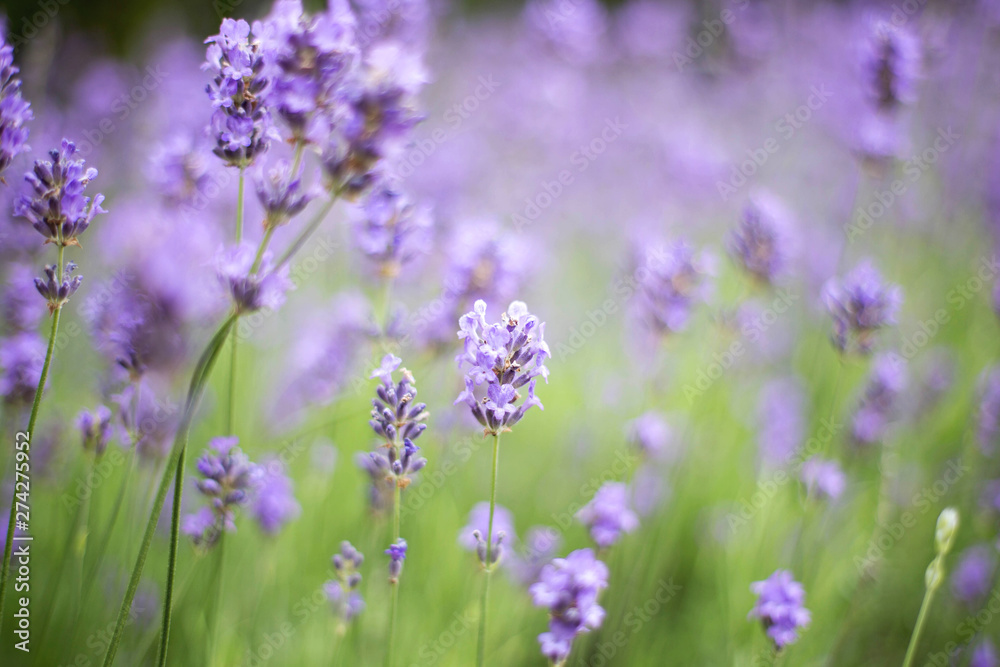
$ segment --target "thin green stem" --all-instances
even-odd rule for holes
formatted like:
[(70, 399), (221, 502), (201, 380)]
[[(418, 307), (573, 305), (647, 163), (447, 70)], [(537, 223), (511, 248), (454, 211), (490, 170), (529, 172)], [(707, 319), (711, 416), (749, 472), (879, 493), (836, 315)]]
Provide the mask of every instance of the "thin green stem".
[(490, 506), (487, 535), (485, 536), (486, 542), (486, 561), (484, 565), (486, 578), (484, 584), (481, 601), (480, 618), (477, 647), (477, 667), (483, 667), (485, 655), (485, 642), (487, 630), (487, 611), (491, 577), (493, 569), (492, 562), (494, 512), (496, 504), (496, 492), (498, 472), (499, 448), (500, 437), (499, 433), (495, 433), (494, 438)]
[[(386, 656), (386, 667), (390, 667), (393, 665), (395, 642), (395, 633), (398, 605), (399, 583), (398, 581), (389, 581), (392, 589), (390, 620), (388, 644), (388, 650)], [(394, 480), (393, 513), (393, 529), (392, 544), (396, 543), (400, 536), (400, 530), (401, 512), (400, 505), (401, 491), (398, 482)]]
[(179, 537), (179, 529), (180, 511), (186, 456), (186, 446), (180, 452), (174, 478), (174, 492), (171, 513), (171, 536), (169, 549), (168, 566), (164, 598), (160, 642), (157, 664), (161, 667), (166, 665), (171, 619), (171, 614)]
[[(42, 397), (54, 351), (61, 311), (61, 306), (56, 308), (52, 314), (52, 321), (46, 354), (34, 396), (26, 433), (30, 452), (30, 443), (37, 419)], [(16, 506), (16, 484), (11, 496), (11, 503), (2, 562), (0, 569), (0, 629), (2, 629), (4, 604), (10, 571), (10, 566), (15, 528)], [(64, 251), (64, 247), (60, 244), (58, 252), (57, 276), (61, 277)]]
[[(238, 336), (235, 328), (231, 336), (231, 350), (228, 399), (226, 423), (226, 434), (235, 435), (236, 389), (237, 384), (236, 380), (238, 357)], [(245, 168), (241, 167), (239, 173), (236, 219), (236, 241), (239, 245), (242, 240), (243, 232), (244, 210)]]
[(269, 225), (266, 230), (257, 251), (253, 264), (250, 271), (251, 274), (256, 274), (259, 270), (262, 263), (265, 252), (269, 245), (275, 231), (277, 227), (274, 225)]
[(208, 624), (209, 634), (207, 667), (216, 664), (215, 658), (218, 636), (218, 628), (219, 612), (223, 595), (223, 571), (225, 535), (224, 530), (220, 535), (215, 547), (216, 553), (216, 560), (214, 576), (215, 590), (209, 602), (210, 606), (208, 612)]
[(910, 667), (915, 657), (927, 615), (929, 609), (936, 591), (937, 587), (929, 587), (925, 590), (925, 594), (918, 615), (915, 627), (913, 632), (904, 658), (903, 667)]
[(243, 231), (244, 207), (245, 175), (245, 168), (241, 167), (239, 171), (238, 188), (236, 215), (236, 242), (239, 243), (242, 241)]
[(282, 267), (301, 249), (312, 235), (318, 229), (337, 200), (339, 196), (339, 191), (329, 199), (322, 206), (295, 240), (281, 256), (275, 266), (275, 269)]
[(292, 167), (290, 172), (294, 178), (297, 173), (302, 160), (305, 143), (304, 141), (299, 141), (296, 145)]

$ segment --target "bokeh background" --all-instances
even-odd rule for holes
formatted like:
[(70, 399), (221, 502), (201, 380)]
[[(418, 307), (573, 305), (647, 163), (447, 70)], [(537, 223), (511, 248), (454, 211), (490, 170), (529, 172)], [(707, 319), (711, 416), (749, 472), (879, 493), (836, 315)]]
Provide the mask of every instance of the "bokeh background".
[[(266, 665), (379, 665), (386, 651), (388, 517), (369, 506), (369, 480), (354, 458), (378, 444), (367, 422), (375, 382), (367, 376), (388, 349), (402, 357), (432, 415), (419, 445), (430, 463), (404, 495), (403, 533), (410, 547), (400, 590), (399, 665), (472, 665), (482, 574), (458, 538), (473, 506), (489, 496), (490, 443), (454, 398), (461, 391), (456, 317), (484, 295), (495, 319), (515, 297), (547, 324), (551, 377), (537, 391), (546, 409), (532, 411), (501, 443), (498, 501), (516, 518), (509, 559), (494, 582), (488, 657), (493, 665), (544, 665), (536, 639), (547, 623), (512, 566), (530, 555), (529, 528), (546, 526), (558, 556), (591, 545), (586, 528), (572, 517), (605, 481), (630, 482), (641, 525), (603, 555), (611, 570), (603, 627), (577, 640), (569, 665), (884, 665), (901, 663), (924, 593), (924, 571), (934, 554), (933, 523), (946, 505), (960, 508), (962, 525), (915, 664), (965, 665), (986, 641), (1000, 641), (995, 600), (1000, 335), (994, 298), (1000, 173), (1000, 9), (992, 2), (592, 2), (399, 2), (394, 36), (423, 57), (429, 76), (418, 98), (424, 116), (395, 171), (405, 189), (433, 220), (427, 245), (401, 271), (388, 295), (355, 240), (351, 205), (340, 204), (292, 268), (296, 288), (278, 313), (265, 312), (244, 327), (237, 408), (239, 444), (254, 461), (280, 458), (301, 511), (274, 536), (241, 515), (220, 559), (181, 541), (169, 664)], [(0, 653), (2, 665), (95, 665), (101, 662), (160, 472), (177, 405), (224, 296), (209, 265), (218, 246), (231, 233), (237, 182), (199, 141), (210, 115), (203, 43), (224, 16), (260, 18), (268, 3), (24, 1), (3, 3), (26, 97), (36, 109), (27, 153), (8, 170), (0, 204), (8, 212), (26, 168), (64, 135), (84, 144), (107, 209), (71, 254), (87, 278), (66, 311), (32, 459), (32, 653), (14, 651), (7, 618)], [(141, 452), (116, 435), (100, 463), (81, 448), (74, 417), (122, 391), (113, 360), (102, 347), (102, 316), (135, 292), (179, 304), (167, 336), (151, 343), (170, 352), (138, 404), (154, 425)], [(878, 334), (875, 360), (891, 365), (897, 382), (873, 399), (880, 366), (871, 357), (841, 354), (833, 344), (823, 288), (867, 258), (903, 293), (897, 322)], [(691, 317), (667, 336), (645, 328), (643, 266), (653, 250), (683, 238), (698, 252), (698, 290), (678, 283)], [(770, 286), (753, 280), (728, 253), (727, 238), (756, 196), (776, 204), (791, 231), (786, 274)], [(778, 569), (789, 569), (804, 586), (812, 620), (799, 641), (775, 657), (759, 624), (746, 618), (756, 599), (749, 586)], [(167, 557), (168, 499), (116, 665), (153, 663)], [(368, 606), (341, 638), (323, 587), (342, 539), (366, 553), (361, 590)], [(873, 27), (881, 19), (907, 35), (914, 51), (897, 55), (911, 85), (891, 112), (873, 103)], [(228, 360), (218, 367), (192, 433), (184, 511), (198, 507), (194, 459), (223, 430)], [(1, 272), (8, 290), (22, 289), (22, 274), (50, 260), (29, 226), (5, 212)], [(845, 484), (834, 499), (806, 491), (798, 462), (813, 454), (839, 463)], [(663, 455), (646, 460), (629, 437), (631, 421), (652, 410), (670, 424)], [(187, 155), (202, 160), (185, 193), (172, 192), (166, 171)], [(858, 415), (875, 404), (881, 421), (870, 443), (856, 438)], [(5, 442), (24, 422), (23, 406), (10, 399), (3, 414)], [(399, 315), (393, 339), (368, 334), (383, 310)], [(247, 200), (248, 235), (257, 239), (263, 214), (250, 188)], [(4, 506), (13, 463), (6, 446)], [(287, 245), (296, 231), (284, 227), (274, 242)]]

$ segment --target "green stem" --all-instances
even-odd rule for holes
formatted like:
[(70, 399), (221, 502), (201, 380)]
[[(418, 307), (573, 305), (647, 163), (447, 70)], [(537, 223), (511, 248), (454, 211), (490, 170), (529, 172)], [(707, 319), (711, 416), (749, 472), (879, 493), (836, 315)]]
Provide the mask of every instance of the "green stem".
[(307, 225), (296, 239), (282, 255), (276, 264), (275, 269), (282, 267), (304, 246), (307, 241), (322, 223), (339, 196), (339, 192), (336, 192), (331, 198), (327, 200), (313, 218)]
[(162, 667), (166, 664), (171, 618), (171, 614), (179, 537), (180, 510), (183, 487), (184, 473), (186, 458), (186, 446), (180, 452), (174, 478), (174, 492), (171, 513), (171, 534), (169, 551), (167, 577), (165, 587), (160, 642), (157, 664)]
[[(238, 351), (238, 337), (235, 328), (231, 337), (231, 350), (229, 384), (228, 402), (226, 424), (226, 434), (235, 435), (236, 387), (236, 382)], [(236, 241), (238, 245), (242, 240), (243, 232), (244, 210), (245, 168), (241, 167), (239, 172), (238, 191), (236, 215)]]
[(485, 651), (485, 641), (487, 629), (487, 613), (491, 576), (493, 568), (492, 560), (493, 525), (496, 500), (496, 491), (498, 472), (499, 446), (500, 439), (499, 433), (495, 433), (494, 438), (491, 489), (490, 506), (488, 526), (488, 531), (485, 537), (487, 546), (486, 551), (485, 573), (486, 577), (484, 584), (481, 605), (477, 649), (477, 667), (482, 667), (484, 663)]
[[(103, 663), (104, 667), (112, 667), (130, 611), (132, 601), (136, 592), (171, 479), (177, 469), (186, 447), (189, 429), (206, 383), (226, 337), (238, 318), (238, 314), (234, 313), (227, 318), (207, 346), (195, 368), (182, 416), (169, 457), (160, 481), (138, 553), (118, 615), (114, 631)], [(175, 507), (179, 507), (181, 496), (174, 496)], [(169, 603), (165, 601), (164, 609), (169, 610)]]
[(918, 615), (915, 628), (911, 636), (910, 640), (904, 660), (903, 667), (910, 667), (915, 656), (923, 629), (928, 611), (931, 605), (934, 595), (936, 591), (936, 587), (929, 587), (925, 590), (925, 594)]
[(245, 168), (241, 167), (239, 171), (238, 188), (236, 215), (236, 241), (238, 245), (242, 241), (243, 231), (244, 205), (245, 177)]
[[(38, 415), (42, 396), (54, 351), (61, 311), (61, 306), (55, 309), (52, 315), (52, 321), (46, 355), (43, 364), (39, 381), (35, 392), (26, 433), (30, 448), (30, 443)], [(11, 497), (11, 504), (2, 562), (0, 569), (0, 629), (2, 629), (4, 604), (9, 577), (15, 525), (16, 509), (16, 484)], [(61, 276), (62, 270), (64, 247), (60, 244), (58, 254), (57, 277)]]
[(296, 145), (293, 162), (291, 169), (292, 178), (295, 178), (302, 160), (305, 143), (304, 141), (299, 141)]
[(256, 274), (260, 268), (263, 258), (263, 257), (277, 227), (274, 225), (269, 225), (266, 230), (258, 249), (252, 266), (249, 274)]
[[(386, 659), (386, 667), (391, 667), (393, 663), (395, 643), (395, 633), (398, 605), (399, 581), (391, 581), (390, 583), (392, 590), (388, 648)], [(398, 481), (394, 480), (393, 515), (393, 531), (392, 544), (396, 543), (400, 536), (400, 523), (401, 517), (400, 502), (401, 492)]]
[(219, 611), (223, 594), (223, 570), (225, 534), (224, 530), (220, 535), (215, 547), (216, 551), (216, 562), (213, 580), (216, 587), (214, 594), (210, 599), (208, 623), (209, 634), (207, 667), (216, 664), (214, 659), (217, 645)]

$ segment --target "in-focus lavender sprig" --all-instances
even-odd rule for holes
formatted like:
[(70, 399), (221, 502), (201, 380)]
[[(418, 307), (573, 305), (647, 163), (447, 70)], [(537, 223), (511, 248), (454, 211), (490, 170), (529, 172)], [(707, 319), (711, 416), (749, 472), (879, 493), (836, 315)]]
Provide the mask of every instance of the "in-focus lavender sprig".
[(390, 354), (384, 357), (380, 366), (372, 372), (371, 377), (380, 379), (381, 383), (376, 389), (376, 397), (372, 399), (371, 427), (383, 441), (378, 451), (370, 453), (369, 458), (375, 470), (381, 471), (381, 475), (403, 490), (410, 484), (412, 475), (424, 468), (427, 463), (426, 459), (417, 455), (420, 448), (413, 443), (426, 429), (426, 421), (429, 416), (425, 403), (415, 401), (417, 394), (412, 373), (405, 369), (401, 370), (401, 378), (398, 383), (393, 381), (393, 373), (400, 365), (401, 359)]
[(57, 276), (58, 267), (54, 264), (45, 266), (46, 279), (35, 278), (35, 286), (39, 294), (45, 299), (50, 315), (67, 303), (69, 299), (79, 288), (82, 282), (82, 276), (72, 276), (78, 266), (73, 262), (67, 262), (63, 269), (63, 276)]

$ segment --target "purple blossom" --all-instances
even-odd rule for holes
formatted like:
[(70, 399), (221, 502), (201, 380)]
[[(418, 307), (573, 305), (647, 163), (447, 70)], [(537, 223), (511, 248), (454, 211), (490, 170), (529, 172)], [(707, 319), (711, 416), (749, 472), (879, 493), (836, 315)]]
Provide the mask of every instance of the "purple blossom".
[(995, 550), (987, 544), (980, 544), (968, 548), (960, 555), (954, 569), (951, 579), (952, 592), (957, 599), (971, 606), (979, 605), (992, 588), (997, 559)]
[(772, 640), (779, 651), (786, 646), (798, 640), (798, 630), (808, 625), (811, 619), (810, 612), (803, 606), (805, 594), (802, 585), (794, 580), (791, 572), (784, 570), (777, 570), (768, 579), (751, 584), (751, 589), (759, 598), (748, 616), (752, 619), (758, 619), (763, 623), (766, 633)]
[(379, 273), (385, 277), (395, 277), (403, 266), (429, 249), (432, 226), (430, 211), (409, 201), (406, 196), (383, 182), (367, 193), (362, 203), (353, 213), (353, 235), (356, 246), (367, 258), (378, 266)]
[(209, 447), (197, 461), (197, 470), (201, 477), (197, 483), (198, 490), (209, 499), (213, 522), (208, 522), (204, 507), (191, 517), (190, 530), (185, 530), (195, 543), (209, 548), (217, 542), (223, 531), (235, 532), (234, 513), (235, 507), (249, 504), (260, 475), (260, 469), (237, 447), (238, 437), (216, 437), (209, 442)]
[(401, 380), (394, 384), (393, 373), (402, 361), (390, 353), (383, 357), (380, 367), (373, 371), (370, 377), (380, 379), (381, 383), (376, 389), (376, 397), (372, 399), (372, 407), (370, 425), (374, 431), (383, 441), (377, 451), (369, 454), (370, 463), (366, 465), (375, 481), (378, 477), (389, 480), (404, 489), (410, 484), (411, 475), (423, 469), (427, 463), (426, 459), (417, 455), (419, 448), (413, 443), (425, 431), (428, 415), (425, 403), (415, 401), (417, 393), (412, 374), (407, 369), (401, 369)]
[(656, 459), (672, 454), (673, 432), (667, 421), (660, 413), (649, 410), (627, 424), (627, 436), (630, 443), (646, 456)]
[(100, 206), (104, 199), (103, 194), (95, 194), (92, 198), (83, 195), (85, 188), (99, 174), (95, 168), (86, 168), (84, 159), (76, 159), (77, 151), (75, 144), (63, 138), (60, 148), (49, 151), (51, 160), (36, 160), (32, 171), (26, 173), (25, 178), (31, 188), (31, 194), (22, 194), (15, 203), (14, 214), (28, 220), (36, 230), (46, 238), (46, 243), (53, 243), (60, 246), (79, 245), (77, 237), (85, 231), (97, 214), (107, 212)]
[(832, 500), (837, 500), (842, 494), (846, 486), (846, 476), (836, 461), (819, 459), (814, 457), (802, 463), (800, 477), (810, 495), (816, 495)]
[(884, 283), (880, 274), (870, 261), (864, 260), (842, 279), (829, 281), (824, 290), (825, 303), (834, 321), (833, 342), (840, 351), (856, 351), (865, 355), (871, 352), (876, 332), (880, 329), (895, 324), (897, 311), (902, 301), (902, 292), (898, 286)]
[(852, 438), (856, 443), (867, 445), (881, 441), (885, 436), (888, 427), (898, 410), (898, 398), (905, 387), (908, 379), (907, 364), (903, 358), (893, 354), (882, 354), (875, 357), (860, 403), (852, 419)]
[[(489, 533), (489, 518), (490, 504), (486, 502), (480, 502), (475, 505), (469, 513), (468, 522), (459, 532), (458, 537), (459, 544), (466, 550), (476, 552), (481, 563), (485, 565), (487, 550), (487, 546), (484, 536)], [(495, 505), (493, 520), (492, 542), (490, 550), (493, 563), (499, 562), (503, 554), (503, 543), (511, 544), (516, 543), (517, 537), (511, 512), (501, 505)]]
[(984, 637), (973, 651), (969, 663), (969, 667), (996, 667), (1000, 666), (1000, 657), (998, 657), (996, 649), (992, 641), (988, 638)]
[(389, 579), (390, 583), (394, 584), (398, 583), (406, 556), (407, 552), (407, 541), (399, 537), (384, 553), (390, 556), (389, 571)]
[(804, 413), (804, 391), (800, 382), (792, 378), (785, 378), (769, 382), (764, 388), (759, 399), (757, 412), (758, 428), (758, 440), (761, 458), (768, 466), (781, 466), (791, 458), (803, 443), (805, 434)]
[[(562, 542), (561, 533), (554, 528), (547, 526), (537, 526), (530, 528), (524, 540), (523, 549), (512, 552), (509, 561), (509, 571), (514, 579), (523, 586), (529, 586), (538, 580), (543, 567), (554, 558)], [(480, 535), (487, 531), (483, 530)]]
[(46, 351), (46, 343), (36, 332), (24, 332), (0, 340), (0, 395), (7, 404), (29, 405), (33, 399), (41, 377), (41, 371)]
[(237, 310), (241, 312), (251, 312), (264, 308), (275, 311), (284, 303), (286, 291), (295, 287), (289, 277), (289, 269), (287, 263), (272, 270), (270, 252), (265, 252), (259, 266), (254, 270), (256, 252), (252, 244), (244, 242), (221, 253), (218, 263), (217, 270), (220, 281), (227, 286)]
[(364, 559), (363, 555), (348, 542), (341, 542), (341, 551), (332, 557), (336, 579), (327, 581), (324, 586), (324, 590), (333, 610), (343, 627), (364, 610), (365, 604), (360, 594), (357, 590), (362, 578), (359, 571)]
[(772, 197), (765, 195), (757, 195), (750, 200), (744, 208), (737, 228), (728, 236), (727, 245), (730, 255), (754, 278), (765, 283), (772, 283), (789, 269), (791, 249), (790, 226), (789, 217), (782, 204)]
[(869, 25), (869, 33), (863, 60), (864, 75), (866, 80), (866, 91), (876, 109), (881, 112), (893, 111), (901, 105), (914, 102), (916, 84), (920, 71), (921, 49), (917, 38), (904, 27), (885, 20), (876, 19)]
[(623, 534), (634, 531), (639, 525), (638, 517), (631, 508), (630, 489), (626, 484), (618, 482), (607, 482), (599, 488), (590, 502), (577, 512), (576, 518), (589, 528), (590, 534), (599, 549), (608, 548), (618, 541)]
[(13, 264), (10, 268), (7, 281), (0, 296), (0, 317), (3, 321), (3, 329), (6, 333), (11, 334), (26, 331), (34, 331), (40, 322), (44, 309), (31, 289), (34, 279), (33, 270), (26, 265), (22, 264)]
[(92, 451), (98, 456), (102, 455), (106, 449), (112, 434), (112, 412), (105, 406), (101, 405), (92, 413), (84, 409), (77, 417), (76, 423), (81, 435), (83, 447), (86, 451)]
[(176, 206), (194, 206), (207, 187), (213, 184), (209, 167), (210, 155), (207, 149), (195, 144), (189, 137), (175, 135), (154, 146), (147, 167), (147, 176), (157, 187), (160, 193), (167, 202)]
[(29, 103), (21, 97), (21, 82), (17, 75), (20, 69), (14, 64), (13, 47), (1, 38), (6, 34), (6, 21), (0, 21), (0, 178), (15, 156), (31, 148), (26, 144), (29, 132), (26, 123), (34, 118)]
[[(488, 325), (486, 321), (486, 303), (478, 299), (473, 310), (460, 318), (458, 335), (463, 341), (463, 352), (456, 357), (459, 367), (466, 371), (465, 389), (455, 401), (456, 405), (464, 402), (488, 433), (496, 434), (516, 424), (531, 406), (544, 407), (534, 394), (537, 376), (547, 380), (548, 370), (543, 363), (551, 353), (544, 339), (544, 324), (529, 313), (525, 304), (519, 301), (512, 302), (500, 322)], [(519, 405), (514, 405), (523, 397), (517, 390), (528, 384), (528, 398)], [(486, 397), (477, 397), (477, 387), (486, 383)]]
[(641, 259), (634, 274), (639, 283), (638, 292), (635, 299), (636, 309), (641, 322), (651, 331), (657, 334), (664, 335), (680, 332), (686, 328), (695, 304), (706, 299), (712, 287), (707, 280), (710, 270), (708, 259), (697, 254), (686, 241), (677, 241), (665, 246), (659, 246), (648, 252), (644, 250), (640, 255)]
[(565, 558), (557, 558), (543, 568), (538, 581), (529, 588), (534, 606), (549, 608), (550, 616), (549, 631), (539, 635), (542, 654), (555, 664), (560, 664), (569, 656), (574, 638), (601, 626), (606, 612), (597, 602), (600, 591), (607, 587), (608, 570), (604, 563), (596, 559), (591, 549), (581, 549), (571, 553)]
[(984, 453), (991, 454), (995, 452), (998, 438), (1000, 434), (1000, 366), (993, 366), (983, 371), (979, 380), (979, 398), (977, 420), (977, 438), (980, 448)]
[(293, 217), (299, 214), (316, 195), (314, 191), (306, 190), (301, 183), (301, 169), (294, 175), (289, 164), (282, 160), (265, 172), (262, 167), (255, 176), (255, 187), (257, 196), (265, 212), (265, 228), (275, 227), (286, 223)]
[(295, 499), (292, 482), (286, 473), (284, 464), (276, 457), (263, 461), (259, 466), (260, 473), (256, 479), (251, 504), (251, 512), (263, 531), (271, 536), (277, 534), (284, 525), (298, 516), (301, 512), (301, 507)]
[(112, 396), (111, 400), (115, 404), (125, 437), (125, 444), (134, 448), (141, 459), (155, 464), (169, 452), (179, 420), (180, 406), (158, 398), (156, 387), (144, 377), (131, 382), (118, 394)]
[(73, 262), (67, 262), (64, 268), (62, 277), (57, 275), (58, 265), (46, 265), (44, 270), (46, 278), (35, 278), (35, 286), (37, 291), (46, 301), (50, 314), (61, 308), (78, 289), (82, 282), (82, 276), (72, 276), (78, 266)]

